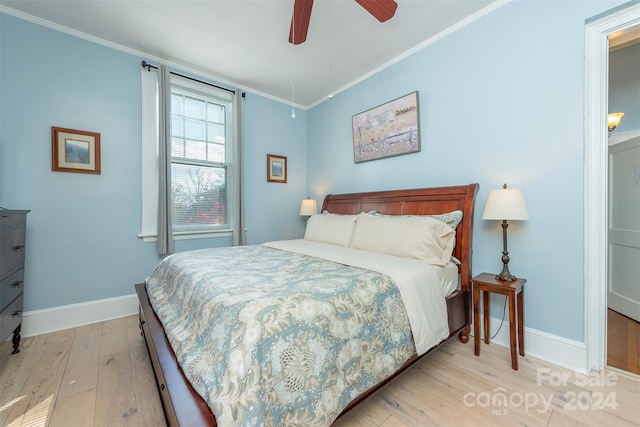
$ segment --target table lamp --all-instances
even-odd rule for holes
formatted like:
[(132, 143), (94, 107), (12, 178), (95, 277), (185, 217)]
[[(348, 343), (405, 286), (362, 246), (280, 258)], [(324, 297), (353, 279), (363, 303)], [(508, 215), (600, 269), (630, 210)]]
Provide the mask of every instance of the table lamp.
[(300, 207), (299, 215), (308, 217), (317, 213), (317, 206), (316, 201), (317, 200), (308, 198), (303, 200)]
[(507, 184), (504, 184), (502, 189), (495, 190), (491, 190), (488, 196), (482, 218), (486, 220), (501, 220), (503, 232), (503, 249), (502, 256), (503, 268), (501, 273), (495, 279), (506, 281), (514, 281), (518, 279), (510, 273), (508, 266), (510, 260), (507, 245), (507, 229), (509, 220), (528, 220), (529, 218), (523, 196), (521, 190), (517, 189), (507, 189)]

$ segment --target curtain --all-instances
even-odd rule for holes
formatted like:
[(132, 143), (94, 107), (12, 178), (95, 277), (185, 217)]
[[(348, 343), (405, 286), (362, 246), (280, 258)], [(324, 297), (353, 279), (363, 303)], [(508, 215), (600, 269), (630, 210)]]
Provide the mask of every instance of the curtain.
[(235, 115), (234, 126), (234, 130), (236, 142), (233, 161), (235, 188), (238, 190), (233, 192), (235, 210), (235, 217), (233, 221), (233, 246), (245, 245), (245, 228), (244, 213), (243, 194), (242, 171), (242, 127), (243, 93), (238, 87), (235, 92), (234, 107)]
[(171, 174), (171, 94), (170, 71), (165, 64), (159, 64), (158, 69), (158, 86), (159, 100), (158, 105), (159, 111), (158, 128), (159, 166), (158, 219), (157, 242), (158, 255), (170, 254), (174, 252), (172, 221)]

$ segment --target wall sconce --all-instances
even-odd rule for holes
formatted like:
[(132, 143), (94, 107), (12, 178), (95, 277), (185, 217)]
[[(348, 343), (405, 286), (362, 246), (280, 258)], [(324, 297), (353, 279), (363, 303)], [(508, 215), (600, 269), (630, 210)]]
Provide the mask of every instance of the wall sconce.
[(607, 122), (609, 134), (618, 126), (624, 113), (620, 112), (616, 112), (618, 113), (609, 113), (607, 118)]
[(502, 256), (503, 268), (501, 273), (495, 279), (506, 281), (515, 281), (517, 278), (511, 274), (508, 268), (509, 258), (507, 246), (507, 229), (508, 225), (507, 220), (528, 220), (529, 218), (524, 199), (521, 190), (517, 189), (507, 189), (507, 184), (503, 184), (503, 189), (491, 190), (488, 196), (482, 218), (486, 220), (502, 220), (503, 238), (503, 249)]
[(299, 211), (299, 215), (308, 217), (317, 213), (317, 206), (316, 201), (317, 200), (308, 198), (309, 199), (304, 199), (301, 203), (300, 209)]

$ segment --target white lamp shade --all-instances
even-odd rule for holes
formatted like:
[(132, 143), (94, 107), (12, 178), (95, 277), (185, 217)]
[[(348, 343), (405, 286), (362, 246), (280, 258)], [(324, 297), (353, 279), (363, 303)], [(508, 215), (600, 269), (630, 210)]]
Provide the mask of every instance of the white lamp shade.
[(304, 216), (309, 216), (313, 215), (317, 213), (317, 207), (316, 200), (314, 199), (304, 199), (301, 204), (300, 208), (299, 215)]
[(482, 218), (486, 220), (528, 220), (529, 218), (525, 202), (521, 190), (517, 189), (503, 189), (491, 190), (488, 196)]

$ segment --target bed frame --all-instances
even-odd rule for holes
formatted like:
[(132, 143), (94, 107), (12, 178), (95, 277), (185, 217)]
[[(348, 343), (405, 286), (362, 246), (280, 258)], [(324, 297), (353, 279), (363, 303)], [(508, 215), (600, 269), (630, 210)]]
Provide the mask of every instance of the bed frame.
[[(456, 245), (452, 254), (463, 263), (459, 266), (461, 287), (447, 298), (448, 320), (451, 335), (458, 333), (461, 342), (466, 343), (469, 339), (471, 316), (470, 291), (473, 220), (475, 196), (478, 189), (478, 183), (462, 186), (456, 186), (331, 195), (325, 197), (322, 209), (333, 213), (350, 214), (373, 211), (389, 215), (420, 215), (437, 214), (458, 210), (463, 210), (463, 218), (456, 231)], [(162, 403), (169, 426), (216, 426), (216, 420), (208, 405), (196, 392), (184, 376), (158, 318), (150, 304), (144, 282), (134, 286), (138, 295), (140, 308), (139, 314), (141, 330), (146, 342), (156, 379)], [(420, 359), (416, 354), (394, 374), (350, 403), (340, 415), (343, 415), (393, 378)]]

